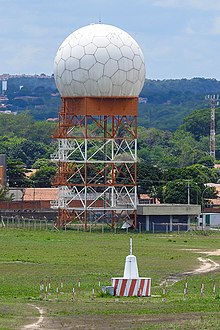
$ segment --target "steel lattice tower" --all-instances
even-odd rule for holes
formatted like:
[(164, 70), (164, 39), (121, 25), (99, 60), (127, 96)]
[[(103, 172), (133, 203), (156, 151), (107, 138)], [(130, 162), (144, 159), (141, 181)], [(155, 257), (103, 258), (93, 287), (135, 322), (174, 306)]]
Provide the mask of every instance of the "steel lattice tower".
[(215, 144), (215, 108), (219, 103), (219, 95), (212, 94), (214, 95), (207, 95), (206, 98), (210, 100), (210, 156), (212, 156), (214, 160), (215, 158), (215, 153), (216, 149)]
[(136, 221), (136, 212), (137, 180), (136, 176), (137, 154), (137, 98), (62, 98), (63, 105), (62, 110), (59, 115), (59, 128), (54, 137), (58, 139), (59, 146), (58, 151), (52, 158), (58, 162), (58, 173), (55, 184), (60, 188), (58, 200), (52, 204), (59, 209), (59, 226), (63, 225), (67, 222), (74, 220), (78, 220), (83, 221), (86, 226), (87, 221), (97, 221), (104, 218), (109, 224), (114, 225), (114, 220), (120, 217), (127, 219), (131, 217)]

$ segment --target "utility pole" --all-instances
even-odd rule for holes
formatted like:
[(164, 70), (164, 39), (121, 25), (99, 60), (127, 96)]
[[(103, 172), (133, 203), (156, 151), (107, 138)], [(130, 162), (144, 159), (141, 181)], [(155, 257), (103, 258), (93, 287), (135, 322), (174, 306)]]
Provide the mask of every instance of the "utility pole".
[(189, 181), (188, 179), (187, 190), (187, 197), (188, 195), (187, 201), (188, 206), (190, 203), (190, 186)]
[(214, 94), (212, 95), (208, 95), (204, 98), (210, 100), (210, 156), (212, 156), (215, 161), (215, 109), (216, 105), (219, 105), (219, 95)]

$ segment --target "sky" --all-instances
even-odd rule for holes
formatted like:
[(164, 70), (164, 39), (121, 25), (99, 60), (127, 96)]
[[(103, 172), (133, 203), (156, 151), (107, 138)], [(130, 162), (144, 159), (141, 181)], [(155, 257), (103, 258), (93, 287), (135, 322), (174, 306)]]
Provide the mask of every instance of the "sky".
[(81, 27), (89, 24), (99, 22), (114, 25), (126, 31), (138, 42), (144, 54), (146, 67), (146, 77), (150, 79), (177, 79), (199, 77), (220, 79), (220, 0), (82, 0), (0, 0), (1, 13), (0, 18), (0, 74), (6, 73), (13, 74), (52, 74), (54, 58), (60, 45), (69, 34)]

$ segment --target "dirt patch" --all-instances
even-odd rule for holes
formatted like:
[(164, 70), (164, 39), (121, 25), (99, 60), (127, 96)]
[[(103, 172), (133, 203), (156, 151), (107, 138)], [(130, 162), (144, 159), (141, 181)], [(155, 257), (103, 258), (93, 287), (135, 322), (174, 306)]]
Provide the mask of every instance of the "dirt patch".
[[(193, 275), (197, 275), (210, 272), (217, 270), (220, 266), (220, 264), (214, 261), (209, 258), (205, 258), (200, 257), (196, 258), (199, 260), (201, 264), (199, 267), (192, 271), (181, 273), (174, 275), (170, 276), (166, 279), (161, 282), (159, 286), (168, 285), (172, 285), (181, 280), (184, 276), (188, 275), (189, 276)], [(190, 251), (196, 253), (204, 254), (208, 256), (220, 256), (220, 249), (219, 249), (212, 251), (203, 251), (199, 249), (184, 249), (182, 250)]]
[[(185, 274), (195, 275), (198, 274), (205, 273), (209, 272), (214, 271), (220, 267), (220, 264), (216, 262), (215, 262), (209, 258), (205, 258), (199, 257), (197, 258), (201, 263), (200, 267), (190, 272), (186, 272)], [(203, 251), (199, 249), (184, 249), (195, 253), (204, 254), (208, 256), (220, 256), (220, 249), (217, 249), (213, 251)]]
[(220, 249), (216, 249), (218, 250), (210, 251), (201, 251), (198, 253), (206, 254), (208, 256), (220, 256)]
[[(24, 326), (23, 330), (27, 329), (32, 330), (41, 329), (39, 328), (43, 329), (42, 326), (41, 326), (44, 319), (43, 315), (44, 313), (44, 312), (43, 308), (38, 307), (34, 305), (30, 305), (35, 308), (39, 311), (39, 316), (37, 320), (37, 321), (34, 322), (25, 326)], [(45, 329), (47, 329), (46, 327)]]
[(214, 271), (220, 267), (220, 265), (212, 260), (208, 258), (208, 259), (203, 258), (201, 257), (196, 258), (201, 262), (201, 266), (193, 271), (184, 273), (184, 274), (189, 275), (195, 275), (210, 272)]
[(195, 253), (206, 254), (208, 256), (220, 256), (220, 249), (217, 249), (213, 251), (204, 251), (200, 249), (183, 249), (181, 250), (190, 251)]
[[(60, 316), (51, 318), (47, 317), (44, 318), (44, 321), (40, 328), (46, 330), (58, 330), (62, 329), (69, 330), (75, 329), (106, 330), (114, 330), (118, 329), (122, 330), (131, 329), (146, 329), (148, 324), (158, 324), (158, 327), (165, 323), (179, 323), (192, 320), (198, 320), (202, 317), (200, 313), (180, 313), (182, 314), (158, 315), (136, 315), (122, 314), (111, 316), (113, 315), (80, 315)], [(37, 328), (31, 328), (34, 329), (39, 329)]]

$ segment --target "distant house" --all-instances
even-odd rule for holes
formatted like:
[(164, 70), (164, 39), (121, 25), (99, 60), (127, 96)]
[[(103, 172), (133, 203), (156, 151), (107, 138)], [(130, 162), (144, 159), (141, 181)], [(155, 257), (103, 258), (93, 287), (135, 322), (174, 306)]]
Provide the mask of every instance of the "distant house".
[(23, 197), (23, 201), (41, 201), (48, 202), (48, 206), (50, 209), (50, 201), (57, 200), (58, 188), (25, 188), (24, 190)]
[(11, 201), (0, 201), (0, 215), (5, 215), (9, 216), (16, 215), (27, 217), (34, 216), (34, 218), (40, 218), (45, 217), (52, 220), (55, 220), (57, 216), (57, 211), (52, 209), (50, 203), (52, 201), (57, 199), (58, 189), (56, 188), (10, 188), (8, 194), (10, 196), (14, 199)]
[(154, 197), (150, 197), (150, 195), (146, 194), (140, 194), (138, 200), (139, 198), (139, 204), (160, 204), (160, 203), (158, 199)]
[(48, 118), (47, 121), (52, 122), (58, 122), (58, 118)]
[(203, 210), (203, 212), (210, 212), (215, 213), (219, 212), (220, 214), (220, 184), (212, 183), (207, 183), (206, 185), (207, 189), (209, 187), (214, 187), (216, 189), (217, 193), (217, 197), (213, 199), (208, 199), (208, 204)]

